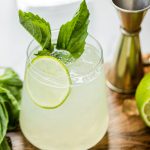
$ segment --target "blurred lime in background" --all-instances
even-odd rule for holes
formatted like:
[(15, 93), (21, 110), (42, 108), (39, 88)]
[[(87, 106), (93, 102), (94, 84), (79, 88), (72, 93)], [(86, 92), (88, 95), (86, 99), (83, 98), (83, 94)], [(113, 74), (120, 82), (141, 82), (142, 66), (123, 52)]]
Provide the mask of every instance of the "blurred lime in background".
[(150, 74), (147, 74), (147, 76), (146, 74), (140, 83), (137, 89), (136, 94), (136, 100), (139, 112), (140, 112), (141, 116), (146, 124), (146, 125), (150, 127)]

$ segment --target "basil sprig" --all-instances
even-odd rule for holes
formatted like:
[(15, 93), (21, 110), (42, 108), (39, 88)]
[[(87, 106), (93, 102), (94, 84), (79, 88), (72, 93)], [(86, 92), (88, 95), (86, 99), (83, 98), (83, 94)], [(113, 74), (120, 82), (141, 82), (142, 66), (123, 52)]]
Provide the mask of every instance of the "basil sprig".
[[(57, 41), (57, 43), (52, 44), (51, 37), (51, 33), (50, 24), (42, 18), (41, 18), (37, 15), (32, 14), (34, 13), (28, 12), (24, 12), (20, 10), (19, 11), (19, 16), (20, 22), (23, 26), (38, 42), (41, 46), (42, 50), (38, 52), (37, 56), (43, 56), (51, 55), (59, 59), (66, 64), (67, 63), (72, 61), (80, 57), (84, 51), (86, 36), (87, 38), (88, 32), (87, 32), (89, 21), (89, 11), (85, 0), (83, 0), (81, 4), (80, 3), (80, 7), (73, 18), (73, 19), (62, 25), (60, 29), (59, 34)], [(55, 44), (57, 46), (55, 47), (57, 50), (53, 49)]]
[(4, 73), (1, 75), (0, 76), (0, 150), (8, 150), (10, 149), (6, 139), (5, 138), (6, 133), (8, 130), (12, 130), (16, 128), (18, 125), (19, 116), (19, 112), (20, 108), (19, 108), (21, 96), (22, 82), (19, 78), (19, 76), (10, 68), (2, 68), (4, 69)]
[(73, 19), (65, 24), (61, 26), (57, 42), (57, 49), (63, 49), (68, 51), (72, 54), (74, 58), (79, 58), (82, 54), (84, 50), (85, 42), (86, 38), (88, 34), (87, 30), (89, 22), (89, 13), (85, 0), (81, 3), (79, 10), (76, 13)]

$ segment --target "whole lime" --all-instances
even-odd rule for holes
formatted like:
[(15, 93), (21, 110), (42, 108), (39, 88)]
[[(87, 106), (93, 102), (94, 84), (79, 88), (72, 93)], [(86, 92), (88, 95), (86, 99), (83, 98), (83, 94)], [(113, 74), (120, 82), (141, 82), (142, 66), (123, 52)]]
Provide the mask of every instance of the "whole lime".
[(136, 91), (136, 100), (137, 106), (141, 116), (146, 124), (146, 125), (150, 127), (150, 74), (146, 74), (148, 75), (145, 75), (143, 79), (141, 81)]

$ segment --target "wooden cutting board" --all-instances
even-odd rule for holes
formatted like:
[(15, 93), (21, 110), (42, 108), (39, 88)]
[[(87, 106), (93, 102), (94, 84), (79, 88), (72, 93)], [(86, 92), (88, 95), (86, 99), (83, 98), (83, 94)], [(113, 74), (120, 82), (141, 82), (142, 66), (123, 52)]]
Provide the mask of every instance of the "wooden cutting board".
[[(150, 150), (150, 128), (146, 127), (144, 123), (141, 119), (139, 115), (133, 95), (123, 95), (113, 92), (108, 89), (108, 94), (109, 112), (110, 118), (108, 131), (103, 139), (94, 147), (89, 150)], [(6, 134), (10, 137), (12, 145), (13, 150), (36, 150), (38, 149), (33, 146), (23, 137), (23, 136), (19, 129), (18, 131)], [(150, 72), (150, 67), (146, 67), (144, 72)]]

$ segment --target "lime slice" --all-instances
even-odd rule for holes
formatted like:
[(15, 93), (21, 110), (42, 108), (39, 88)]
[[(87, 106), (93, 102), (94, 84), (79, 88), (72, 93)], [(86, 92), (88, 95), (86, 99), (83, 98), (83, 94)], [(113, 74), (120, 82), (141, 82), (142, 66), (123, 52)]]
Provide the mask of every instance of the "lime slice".
[(143, 119), (146, 124), (146, 125), (150, 127), (150, 74), (146, 74), (148, 75), (145, 75), (143, 79), (141, 81), (137, 89), (136, 94), (136, 100), (139, 111)]
[(27, 90), (30, 95), (30, 96), (34, 103), (43, 108), (51, 109), (59, 106), (64, 103), (64, 102), (67, 98), (70, 92), (70, 87), (71, 81), (70, 76), (68, 70), (64, 64), (62, 62), (55, 58), (51, 56), (39, 56), (35, 58), (34, 58), (31, 63), (28, 67), (26, 73), (26, 84)]

